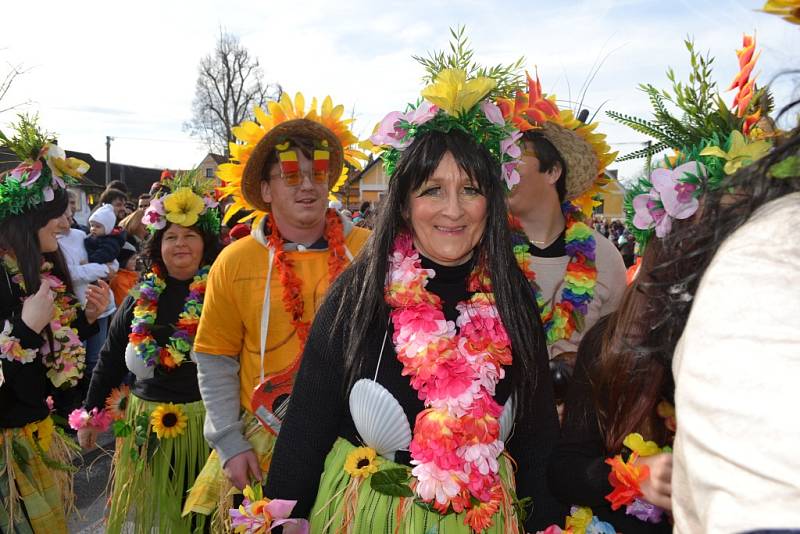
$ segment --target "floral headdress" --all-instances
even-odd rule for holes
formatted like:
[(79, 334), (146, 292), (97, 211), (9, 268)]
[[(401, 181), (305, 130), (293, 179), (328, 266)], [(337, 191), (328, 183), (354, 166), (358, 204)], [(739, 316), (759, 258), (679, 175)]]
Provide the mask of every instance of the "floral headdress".
[(40, 129), (37, 116), (20, 115), (19, 120), (14, 126), (15, 134), (11, 139), (0, 131), (0, 145), (11, 150), (22, 161), (18, 166), (0, 176), (0, 221), (10, 216), (18, 215), (54, 198), (54, 190), (78, 183), (80, 179), (89, 169), (89, 165), (83, 161), (76, 158), (67, 158), (63, 149), (56, 144), (52, 135)]
[(214, 235), (218, 234), (220, 230), (220, 219), (217, 209), (218, 203), (215, 196), (216, 181), (212, 178), (207, 178), (198, 170), (176, 172), (175, 176), (168, 172), (164, 172), (159, 183), (158, 193), (151, 200), (142, 220), (148, 230), (152, 233), (164, 228), (170, 222), (186, 227), (197, 226), (205, 232)]
[(265, 161), (273, 150), (279, 151), (281, 168), (291, 172), (293, 151), (284, 143), (294, 134), (299, 133), (318, 139), (314, 152), (314, 172), (329, 172), (329, 189), (332, 196), (347, 180), (348, 168), (343, 162), (359, 170), (367, 156), (358, 148), (358, 139), (351, 130), (352, 119), (343, 119), (344, 105), (334, 105), (329, 95), (325, 97), (319, 109), (316, 97), (312, 99), (309, 108), (305, 110), (305, 97), (298, 92), (293, 101), (285, 92), (278, 102), (268, 102), (266, 111), (260, 108), (254, 110), (256, 121), (246, 121), (231, 129), (238, 142), (230, 143), (230, 161), (219, 166), (218, 176), (224, 184), (219, 189), (222, 198), (230, 197), (233, 201), (225, 212), (225, 222), (241, 210), (251, 211), (251, 215), (241, 218), (240, 222), (255, 218), (255, 225), (268, 214), (269, 207), (260, 197), (260, 183)]
[[(718, 189), (726, 177), (766, 155), (772, 147), (773, 128), (767, 116), (773, 104), (767, 89), (755, 87), (755, 76), (751, 76), (758, 55), (755, 51), (755, 37), (744, 35), (742, 48), (736, 51), (740, 69), (728, 90), (738, 90), (729, 109), (718, 92), (715, 81), (711, 79), (713, 58), (696, 53), (692, 40), (687, 40), (686, 45), (691, 57), (692, 72), (688, 83), (677, 81), (671, 68), (667, 74), (672, 84), (672, 92), (660, 90), (649, 84), (643, 84), (639, 87), (647, 93), (654, 109), (654, 117), (648, 120), (608, 111), (609, 116), (639, 132), (651, 136), (656, 142), (643, 149), (621, 157), (620, 161), (643, 157), (651, 157), (668, 149), (672, 150), (647, 177), (641, 177), (627, 192), (625, 199), (626, 218), (628, 227), (640, 245), (645, 245), (652, 235), (662, 238), (668, 234), (674, 220), (689, 218), (698, 210), (700, 198), (705, 192)], [(667, 109), (671, 103), (683, 113), (676, 117)]]
[(542, 91), (538, 73), (535, 80), (527, 74), (527, 92), (518, 91), (513, 98), (500, 98), (498, 104), (505, 118), (509, 120), (522, 132), (539, 130), (546, 139), (552, 143), (566, 163), (566, 198), (586, 216), (590, 216), (593, 208), (600, 203), (593, 199), (609, 181), (605, 177), (605, 170), (616, 158), (617, 152), (611, 152), (610, 147), (605, 141), (606, 135), (595, 132), (598, 125), (596, 122), (586, 123), (576, 117), (570, 109), (559, 110), (555, 95), (546, 95)]
[(504, 118), (499, 107), (492, 101), (493, 97), (510, 95), (520, 84), (519, 68), (523, 58), (510, 65), (500, 65), (490, 68), (481, 67), (471, 61), (473, 52), (468, 48), (463, 28), (450, 31), (455, 41), (451, 46), (452, 54), (434, 53), (428, 58), (414, 58), (426, 67), (428, 86), (421, 91), (422, 99), (415, 104), (408, 104), (404, 112), (392, 111), (377, 126), (370, 140), (383, 159), (385, 172), (389, 176), (393, 175), (402, 152), (409, 146), (418, 134), (433, 131), (447, 132), (457, 129), (469, 134), (477, 143), (487, 149), (501, 169), (501, 175), (509, 189), (518, 183), (519, 175), (516, 169), (521, 153), (517, 142), (521, 134), (515, 126)]

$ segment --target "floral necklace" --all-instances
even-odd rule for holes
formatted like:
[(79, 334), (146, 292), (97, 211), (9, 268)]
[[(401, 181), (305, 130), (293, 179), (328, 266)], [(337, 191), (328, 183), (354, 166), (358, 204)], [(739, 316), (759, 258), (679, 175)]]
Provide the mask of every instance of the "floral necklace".
[[(42, 355), (48, 378), (55, 387), (74, 387), (83, 375), (85, 364), (85, 350), (76, 329), (69, 326), (76, 320), (79, 304), (76, 299), (67, 293), (65, 284), (52, 273), (52, 264), (44, 261), (41, 268), (42, 278), (47, 279), (56, 295), (54, 301), (54, 315), (49, 325), (52, 332), (52, 344), (46, 339), (39, 351)], [(23, 363), (30, 363), (35, 359), (37, 351), (23, 348), (17, 338), (11, 336), (11, 325), (7, 320), (0, 335), (0, 358)], [(15, 258), (8, 254), (4, 254), (2, 260), (12, 282), (18, 285), (24, 294), (26, 291), (25, 283)]]
[(137, 299), (133, 314), (129, 343), (133, 345), (136, 353), (149, 368), (159, 364), (169, 369), (174, 369), (183, 363), (192, 347), (202, 311), (207, 279), (210, 266), (204, 266), (199, 269), (189, 286), (189, 293), (186, 297), (183, 310), (179, 315), (174, 331), (165, 347), (159, 347), (151, 333), (157, 314), (159, 297), (166, 287), (166, 283), (158, 268), (154, 267), (131, 293)]
[(536, 276), (531, 267), (534, 257), (529, 251), (528, 240), (524, 233), (518, 220), (512, 218), (512, 228), (516, 231), (514, 251), (518, 264), (533, 288), (545, 331), (547, 344), (550, 346), (561, 340), (570, 339), (575, 331), (582, 332), (589, 304), (593, 299), (597, 279), (596, 256), (596, 242), (591, 228), (582, 221), (578, 210), (567, 201), (562, 207), (566, 218), (565, 242), (567, 255), (569, 260), (564, 278), (564, 286), (561, 293), (561, 299), (554, 304), (546, 302), (541, 289), (536, 282)]
[[(310, 321), (303, 321), (304, 305), (302, 290), (302, 281), (293, 270), (293, 262), (288, 256), (284, 248), (285, 242), (281, 236), (273, 215), (269, 213), (269, 229), (268, 242), (275, 255), (275, 264), (283, 290), (282, 299), (285, 311), (290, 315), (290, 322), (296, 330), (300, 343), (299, 354), (301, 355), (307, 340), (311, 325)], [(336, 211), (329, 208), (326, 212), (326, 218), (324, 234), (330, 252), (328, 260), (328, 268), (329, 282), (332, 283), (344, 269), (347, 261), (345, 250), (343, 225)]]
[(440, 513), (467, 511), (465, 522), (475, 531), (482, 531), (492, 524), (492, 518), (504, 500), (497, 458), (504, 450), (504, 443), (499, 439), (501, 407), (493, 398), (496, 385), (506, 375), (503, 367), (512, 363), (511, 344), (496, 307), (489, 279), (480, 268), (473, 272), (467, 285), (473, 296), (457, 305), (459, 315), (455, 323), (445, 319), (440, 298), (424, 288), (435, 271), (422, 268), (419, 254), (414, 250), (411, 236), (406, 233), (396, 239), (391, 256), (385, 299), (392, 308), (390, 315), (394, 328), (393, 340), (398, 358), (403, 365), (403, 375), (407, 375), (426, 407), (417, 417), (410, 449), (417, 495)]

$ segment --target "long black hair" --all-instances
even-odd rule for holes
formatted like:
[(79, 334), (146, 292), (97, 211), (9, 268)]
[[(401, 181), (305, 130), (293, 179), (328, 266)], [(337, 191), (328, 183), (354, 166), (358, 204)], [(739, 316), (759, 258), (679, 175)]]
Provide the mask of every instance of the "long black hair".
[[(779, 178), (772, 176), (770, 168), (792, 156), (800, 158), (800, 127), (778, 142), (771, 152), (759, 161), (726, 178), (720, 188), (706, 193), (701, 202), (701, 215), (689, 224), (676, 225), (671, 233), (664, 238), (662, 258), (651, 270), (647, 282), (639, 285), (649, 303), (651, 321), (644, 337), (635, 348), (640, 354), (660, 359), (666, 367), (670, 369), (673, 352), (684, 330), (698, 285), (711, 261), (724, 241), (749, 220), (753, 213), (765, 204), (800, 190), (800, 176)], [(783, 109), (778, 118), (800, 105), (800, 100), (796, 100)], [(785, 224), (797, 226), (800, 221), (789, 221)]]
[(367, 338), (376, 323), (386, 324), (390, 310), (384, 299), (384, 289), (389, 265), (388, 258), (395, 240), (401, 232), (411, 230), (402, 215), (407, 212), (410, 195), (432, 175), (446, 153), (450, 153), (487, 201), (486, 225), (483, 236), (473, 255), (488, 268), (499, 313), (511, 341), (513, 350), (512, 385), (517, 398), (517, 417), (521, 415), (536, 386), (538, 374), (547, 372), (547, 352), (543, 330), (532, 292), (512, 253), (511, 234), (508, 222), (505, 190), (500, 177), (500, 169), (487, 150), (479, 145), (466, 133), (455, 129), (447, 133), (433, 131), (418, 135), (402, 156), (390, 181), (372, 236), (362, 252), (336, 283), (347, 284), (332, 329), (345, 328), (345, 374), (348, 387), (358, 375), (367, 352)]
[(71, 280), (67, 266), (60, 249), (54, 252), (42, 254), (37, 232), (52, 220), (64, 215), (69, 205), (69, 197), (67, 191), (63, 189), (55, 189), (53, 199), (21, 214), (11, 216), (0, 222), (0, 247), (6, 251), (14, 254), (24, 281), (27, 295), (33, 295), (38, 291), (41, 284), (40, 274), (43, 258), (53, 265), (52, 273), (60, 279), (66, 286), (68, 293), (74, 294)]

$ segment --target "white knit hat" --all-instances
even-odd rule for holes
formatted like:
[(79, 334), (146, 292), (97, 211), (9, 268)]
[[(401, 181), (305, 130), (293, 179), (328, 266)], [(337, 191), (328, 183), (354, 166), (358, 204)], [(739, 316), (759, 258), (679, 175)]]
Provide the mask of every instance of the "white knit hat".
[(117, 219), (113, 206), (110, 204), (104, 204), (89, 216), (89, 222), (95, 222), (101, 224), (104, 228), (107, 235), (115, 228)]

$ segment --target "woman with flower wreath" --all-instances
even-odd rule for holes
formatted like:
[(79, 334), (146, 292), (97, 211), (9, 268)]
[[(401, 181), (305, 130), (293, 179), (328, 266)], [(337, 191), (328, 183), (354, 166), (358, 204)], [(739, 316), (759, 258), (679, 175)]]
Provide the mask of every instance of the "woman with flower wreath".
[[(500, 146), (516, 133), (487, 98), (496, 90), (507, 90), (506, 82), (456, 69), (437, 71), (420, 104), (387, 115), (371, 140), (387, 147), (383, 157), (391, 180), (371, 241), (354, 263), (332, 287), (312, 326), (286, 419), (276, 444), (265, 491), (266, 496), (297, 501), (292, 515), (309, 520), (311, 532), (386, 532), (417, 533), (524, 532), (563, 515), (549, 494), (543, 469), (558, 431), (545, 343), (533, 296), (512, 255), (501, 163), (516, 163)], [(249, 525), (256, 508), (247, 501), (236, 514), (236, 524)]]
[[(644, 250), (638, 274), (627, 289), (617, 312), (603, 319), (587, 333), (579, 349), (573, 385), (567, 399), (561, 440), (553, 454), (549, 470), (552, 489), (563, 502), (591, 507), (594, 513), (619, 531), (651, 533), (672, 532), (673, 464), (672, 446), (676, 433), (676, 389), (671, 367), (704, 263), (709, 233), (716, 236), (721, 228), (704, 221), (708, 209), (729, 187), (731, 176), (738, 167), (748, 165), (766, 155), (771, 146), (753, 117), (769, 112), (761, 106), (763, 91), (749, 84), (752, 101), (741, 93), (736, 96), (734, 109), (728, 109), (720, 96), (711, 91), (694, 109), (681, 109), (686, 125), (668, 112), (663, 100), (686, 103), (685, 95), (698, 90), (699, 86), (714, 87), (706, 59), (695, 51), (692, 43), (687, 41), (693, 72), (689, 82), (674, 82), (671, 93), (645, 86), (656, 105), (656, 118), (648, 121), (610, 112), (611, 117), (632, 125), (648, 124), (652, 131), (665, 133), (654, 146), (657, 152), (668, 146), (675, 151), (629, 189), (625, 201), (627, 226)], [(745, 36), (745, 50), (738, 53), (753, 56), (754, 41)], [(754, 191), (747, 186), (739, 189), (747, 199)], [(740, 150), (734, 166), (730, 157), (738, 145)], [(678, 408), (677, 419), (683, 426), (683, 412)], [(707, 367), (715, 375), (721, 366)], [(704, 445), (713, 449), (718, 445), (707, 441)], [(710, 531), (695, 527), (692, 532)]]
[[(144, 219), (151, 233), (145, 245), (144, 258), (150, 268), (124, 302), (112, 322), (109, 334), (92, 377), (84, 408), (72, 413), (70, 420), (83, 448), (94, 448), (97, 434), (114, 419), (114, 433), (118, 437), (114, 465), (114, 479), (107, 528), (110, 533), (120, 532), (127, 520), (132, 521), (136, 532), (151, 532), (153, 528), (174, 533), (203, 532), (206, 528), (205, 516), (180, 517), (185, 494), (204, 465), (210, 450), (202, 434), (205, 411), (198, 385), (196, 364), (189, 357), (203, 305), (207, 273), (219, 250), (218, 236), (220, 224), (214, 197), (214, 182), (193, 171), (162, 180), (162, 193), (152, 200)], [(117, 390), (130, 369), (135, 376), (129, 397)]]
[(72, 460), (75, 445), (54, 428), (48, 397), (53, 392), (76, 387), (85, 365), (85, 351), (81, 341), (98, 331), (94, 321), (109, 303), (108, 287), (103, 281), (86, 289), (86, 306), (82, 309), (74, 294), (72, 283), (56, 237), (69, 229), (67, 184), (74, 184), (89, 168), (84, 162), (66, 156), (49, 135), (39, 129), (35, 118), (21, 116), (12, 140), (0, 132), (0, 145), (11, 149), (23, 163), (0, 176), (0, 252), (2, 259), (0, 284), (0, 401), (0, 532), (67, 533), (66, 513), (72, 501)]

